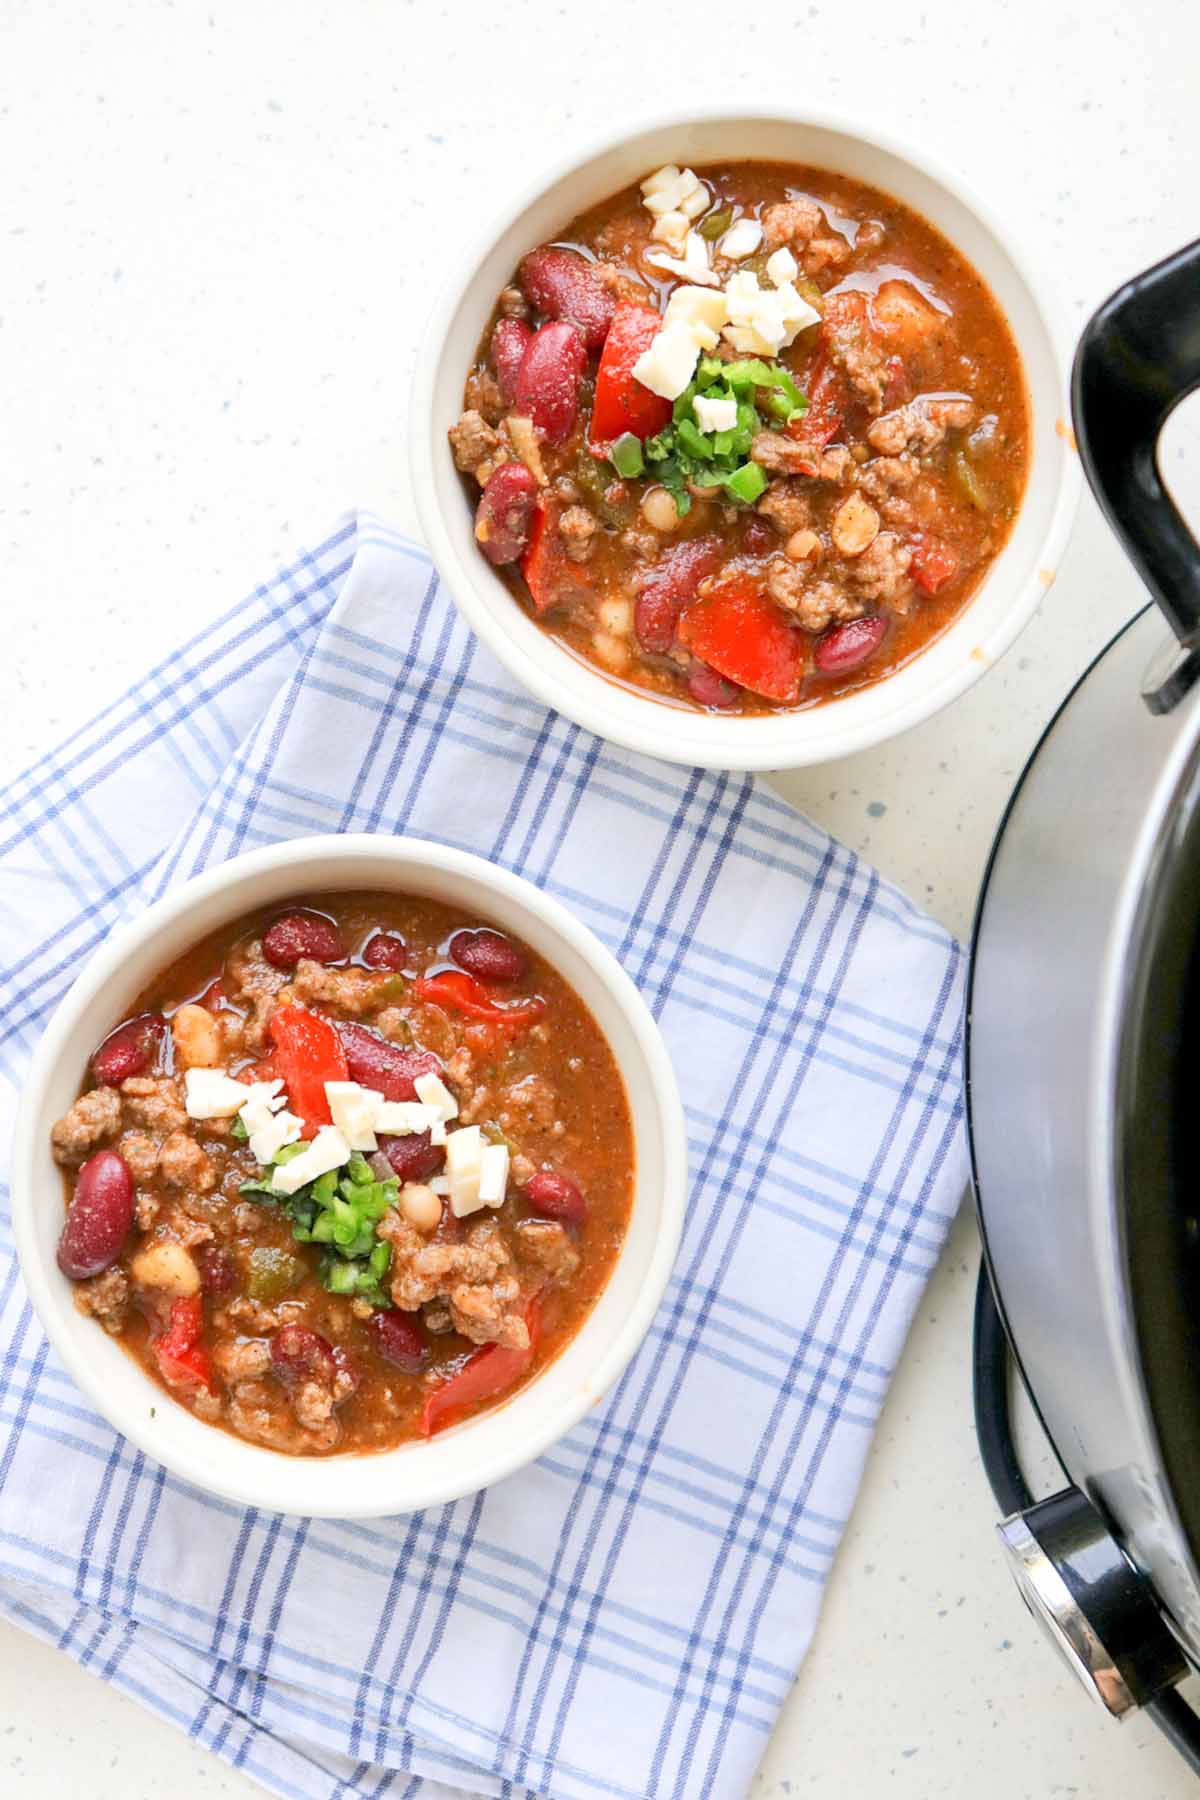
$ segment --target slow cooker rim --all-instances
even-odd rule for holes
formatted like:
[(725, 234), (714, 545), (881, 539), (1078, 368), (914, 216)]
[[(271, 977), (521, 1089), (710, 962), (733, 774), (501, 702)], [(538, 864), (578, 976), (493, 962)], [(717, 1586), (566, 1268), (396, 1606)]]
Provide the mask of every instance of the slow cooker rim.
[(969, 932), (964, 1009), (964, 1111), (972, 1198), (982, 1253), (1015, 1366), (1044, 1436), (1066, 1478), (1069, 1474), (1038, 1400), (1009, 1317), (990, 1245), (978, 1163), (974, 1121), (972, 1061), (972, 1024), (979, 949), (984, 915), (997, 861), (1012, 816), (1043, 749), (1076, 696), (1098, 665), (1154, 606), (1149, 602), (1132, 615), (1095, 653), (1071, 685), (1037, 737), (1027, 755), (1001, 813), (988, 853)]
[[(1123, 1024), (1126, 979), (1142, 968), (1145, 872), (1161, 849), (1177, 812), (1182, 787), (1200, 768), (1196, 731), (1183, 733), (1157, 774), (1116, 901), (1097, 980), (1087, 1152), (1088, 1225), (1105, 1329), (1113, 1347), (1126, 1410), (1140, 1443), (1140, 1463), (1154, 1479), (1165, 1524), (1185, 1554), (1190, 1586), (1200, 1592), (1200, 1574), (1192, 1536), (1186, 1527), (1167, 1477), (1168, 1461), (1154, 1406), (1145, 1380), (1135, 1318), (1129, 1266), (1120, 1216), (1119, 1146), (1116, 1134), (1115, 1082), (1131, 1051)], [(1007, 801), (990, 848), (970, 933), (965, 1016), (965, 1113), (973, 1198), (983, 1251), (997, 1303), (1025, 1391), (1066, 1480), (1073, 1479), (1045, 1417), (1011, 1326), (991, 1249), (975, 1139), (971, 1047), (978, 951), (993, 873), (1013, 813), (1043, 748), (1098, 665), (1154, 608), (1150, 602), (1136, 611), (1089, 660), (1036, 740)], [(1124, 1528), (1087, 1480), (1083, 1480), (1103, 1516), (1124, 1543)], [(1170, 1619), (1182, 1642), (1200, 1637)]]

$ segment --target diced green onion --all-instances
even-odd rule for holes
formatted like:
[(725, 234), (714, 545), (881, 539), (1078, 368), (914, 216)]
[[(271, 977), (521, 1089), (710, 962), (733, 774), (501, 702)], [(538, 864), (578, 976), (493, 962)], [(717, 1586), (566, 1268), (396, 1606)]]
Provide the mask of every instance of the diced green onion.
[(714, 241), (723, 235), (732, 223), (733, 217), (733, 207), (726, 207), (710, 213), (702, 220), (698, 227), (700, 235), (707, 241)]
[(643, 473), (645, 464), (641, 440), (632, 432), (626, 432), (616, 439), (611, 448), (611, 460), (621, 478), (630, 479), (635, 478)]
[(725, 430), (715, 434), (713, 438), (713, 453), (718, 458), (727, 456), (731, 451), (735, 434), (732, 430)]
[(678, 439), (684, 450), (690, 455), (701, 460), (708, 460), (712, 454), (712, 439), (701, 432), (689, 418), (681, 418), (676, 427)]
[(643, 449), (647, 460), (654, 461), (661, 461), (670, 456), (672, 449), (671, 435), (668, 431), (656, 435), (645, 442)]
[(744, 504), (751, 504), (760, 496), (767, 486), (767, 479), (761, 467), (757, 463), (747, 462), (724, 479), (724, 485), (727, 492), (732, 498)]
[(723, 379), (727, 366), (722, 359), (702, 354), (696, 372), (696, 380), (698, 385), (703, 388), (715, 381)]
[(359, 1273), (352, 1264), (341, 1259), (331, 1260), (327, 1269), (323, 1269), (322, 1273), (324, 1284), (330, 1292), (337, 1294), (352, 1294), (356, 1293)]
[(239, 1115), (235, 1115), (230, 1124), (231, 1136), (240, 1141), (245, 1142), (250, 1135), (244, 1122)]
[(676, 424), (690, 415), (693, 400), (698, 389), (697, 382), (693, 379), (677, 398), (673, 405), (673, 419)]
[(807, 401), (797, 386), (789, 371), (782, 365), (776, 365), (776, 388), (783, 393), (792, 407), (807, 407)]

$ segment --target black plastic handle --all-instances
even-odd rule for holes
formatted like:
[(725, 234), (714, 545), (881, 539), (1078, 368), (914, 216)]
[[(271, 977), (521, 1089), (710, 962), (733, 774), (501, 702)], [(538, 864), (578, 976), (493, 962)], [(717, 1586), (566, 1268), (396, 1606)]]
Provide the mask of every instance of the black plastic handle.
[(1072, 385), (1073, 419), (1083, 467), (1100, 506), (1168, 622), (1183, 651), (1172, 676), (1147, 700), (1154, 711), (1167, 710), (1185, 691), (1200, 668), (1200, 547), (1163, 483), (1157, 460), (1158, 438), (1173, 408), (1200, 384), (1200, 240), (1126, 283), (1101, 306), (1086, 326), (1075, 357)]

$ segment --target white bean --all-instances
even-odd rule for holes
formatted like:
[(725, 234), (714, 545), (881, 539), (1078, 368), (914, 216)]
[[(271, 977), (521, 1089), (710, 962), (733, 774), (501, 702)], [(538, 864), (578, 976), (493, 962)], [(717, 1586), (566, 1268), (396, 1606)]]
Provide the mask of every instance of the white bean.
[(820, 554), (822, 547), (820, 538), (816, 532), (808, 528), (800, 528), (790, 534), (784, 546), (786, 556), (792, 561), (802, 561), (815, 560)]
[(414, 1228), (426, 1234), (435, 1230), (442, 1217), (442, 1201), (427, 1185), (410, 1182), (401, 1187), (399, 1198), (399, 1210)]
[(628, 641), (605, 631), (598, 631), (593, 634), (591, 642), (593, 653), (597, 659), (613, 670), (623, 669), (630, 661), (630, 649)]
[(831, 534), (835, 547), (844, 557), (857, 556), (867, 549), (880, 531), (880, 516), (859, 491), (854, 491), (844, 501), (832, 521)]
[(163, 1240), (143, 1248), (130, 1262), (130, 1271), (137, 1285), (158, 1290), (178, 1298), (187, 1298), (199, 1293), (201, 1286), (200, 1275), (194, 1260), (183, 1246), (171, 1240)]
[(171, 1026), (177, 1063), (184, 1069), (217, 1067), (222, 1061), (222, 1048), (220, 1032), (216, 1021), (207, 1009), (193, 1002), (180, 1007), (172, 1017)]
[(633, 602), (623, 598), (615, 597), (604, 600), (597, 608), (597, 617), (600, 624), (605, 631), (615, 636), (627, 636), (631, 633), (633, 624)]
[(662, 487), (654, 487), (647, 492), (641, 503), (641, 509), (646, 522), (656, 531), (665, 533), (674, 530), (678, 522), (678, 515), (675, 502), (669, 491)]

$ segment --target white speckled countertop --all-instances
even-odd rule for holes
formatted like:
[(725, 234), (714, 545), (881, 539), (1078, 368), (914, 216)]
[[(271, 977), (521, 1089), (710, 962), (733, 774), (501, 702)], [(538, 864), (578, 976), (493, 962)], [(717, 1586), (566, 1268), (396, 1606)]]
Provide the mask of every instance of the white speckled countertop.
[[(610, 0), (601, 8), (471, 0), (314, 0), (288, 9), (268, 0), (82, 0), (0, 5), (0, 267), (0, 534), (6, 654), (0, 667), (3, 770), (19, 768), (346, 506), (360, 502), (412, 527), (402, 445), (409, 366), (434, 271), (459, 234), (564, 142), (686, 91), (761, 106), (844, 106), (930, 146), (1012, 218), (1079, 320), (1117, 281), (1195, 235), (1200, 154), (1200, 16), (1193, 0), (1151, 0), (1145, 12), (1110, 0), (1017, 0), (986, 10), (949, 0), (737, 9), (697, 0), (685, 11)], [(930, 1289), (893, 1389), (812, 1652), (759, 1773), (755, 1798), (1022, 1800), (1183, 1800), (1197, 1789), (1148, 1724), (1109, 1727), (1076, 1692), (1026, 1615), (992, 1546), (993, 1511), (971, 1435), (967, 1353), (977, 1242), (964, 1216)], [(1140, 597), (1090, 503), (1043, 612), (1004, 664), (950, 711), (890, 748), (785, 779), (783, 789), (958, 931), (965, 930), (997, 814), (1027, 753), (1065, 687)], [(253, 1785), (42, 1645), (0, 1626), (0, 1792), (85, 1791), (91, 1800), (249, 1796)], [(1200, 434), (1194, 409), (1171, 426), (1168, 469), (1187, 503), (1200, 496)]]

